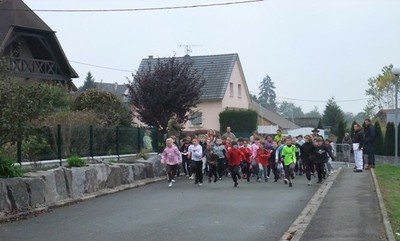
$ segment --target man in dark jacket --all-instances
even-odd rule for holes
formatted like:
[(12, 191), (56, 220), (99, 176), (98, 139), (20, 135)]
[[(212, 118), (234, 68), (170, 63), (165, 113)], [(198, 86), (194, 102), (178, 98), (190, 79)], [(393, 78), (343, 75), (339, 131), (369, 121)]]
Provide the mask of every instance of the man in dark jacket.
[(367, 119), (364, 120), (365, 127), (364, 138), (364, 150), (368, 157), (368, 165), (366, 168), (366, 170), (370, 169), (375, 167), (375, 163), (374, 146), (374, 142), (376, 134), (375, 131), (375, 126), (371, 124), (371, 120), (367, 118)]
[(356, 168), (354, 171), (355, 172), (362, 172), (363, 168), (363, 151), (362, 149), (364, 141), (364, 133), (360, 125), (358, 124), (354, 124), (353, 129), (354, 127), (354, 134), (352, 142), (353, 142), (354, 158), (355, 158)]

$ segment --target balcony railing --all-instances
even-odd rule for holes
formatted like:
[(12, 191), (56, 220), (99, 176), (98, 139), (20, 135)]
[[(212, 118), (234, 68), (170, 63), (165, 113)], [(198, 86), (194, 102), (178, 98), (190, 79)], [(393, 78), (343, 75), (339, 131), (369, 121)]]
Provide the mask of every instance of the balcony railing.
[(9, 60), (10, 70), (16, 73), (29, 74), (52, 75), (61, 75), (61, 73), (60, 69), (55, 61), (42, 60), (23, 58), (10, 57)]

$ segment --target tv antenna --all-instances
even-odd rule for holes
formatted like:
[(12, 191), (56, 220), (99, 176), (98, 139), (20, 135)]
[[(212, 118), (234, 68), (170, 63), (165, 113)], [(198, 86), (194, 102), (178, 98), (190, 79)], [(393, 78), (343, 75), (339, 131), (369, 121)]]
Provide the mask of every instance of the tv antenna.
[(178, 44), (177, 47), (180, 48), (184, 48), (185, 50), (185, 55), (190, 55), (193, 51), (192, 52), (192, 47), (202, 47), (202, 45), (192, 45)]

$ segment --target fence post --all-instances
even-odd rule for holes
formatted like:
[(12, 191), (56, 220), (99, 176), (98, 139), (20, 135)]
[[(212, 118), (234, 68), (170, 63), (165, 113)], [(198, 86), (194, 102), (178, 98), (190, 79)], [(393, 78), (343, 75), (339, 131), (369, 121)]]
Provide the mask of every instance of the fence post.
[(62, 166), (62, 139), (61, 126), (59, 123), (57, 126), (57, 146), (58, 154), (58, 158), (60, 161), (60, 166)]
[(22, 141), (20, 138), (17, 142), (17, 160), (20, 165), (22, 165)]
[(89, 142), (90, 148), (89, 146), (90, 155), (93, 161), (94, 156), (93, 153), (93, 148), (94, 150), (93, 145), (94, 147), (93, 138), (93, 127), (91, 124), (89, 127)]
[(120, 158), (120, 153), (119, 138), (119, 128), (117, 125), (116, 130), (116, 147), (117, 159), (119, 162)]
[(137, 140), (138, 146), (137, 144), (138, 148), (137, 153), (140, 153), (141, 147), (141, 143), (140, 139), (141, 141), (140, 136), (140, 129), (141, 128), (137, 127)]

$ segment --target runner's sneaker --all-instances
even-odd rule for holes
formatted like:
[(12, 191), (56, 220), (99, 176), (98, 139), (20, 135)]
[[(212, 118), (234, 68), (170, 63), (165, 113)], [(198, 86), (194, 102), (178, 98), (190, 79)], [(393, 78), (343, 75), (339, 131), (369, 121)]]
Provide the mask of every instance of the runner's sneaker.
[(175, 183), (175, 180), (173, 179), (170, 181), (173, 183)]
[(286, 184), (288, 183), (288, 179), (285, 178), (284, 181), (285, 185)]
[(169, 188), (171, 188), (173, 184), (172, 183), (171, 181), (168, 185)]

